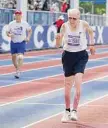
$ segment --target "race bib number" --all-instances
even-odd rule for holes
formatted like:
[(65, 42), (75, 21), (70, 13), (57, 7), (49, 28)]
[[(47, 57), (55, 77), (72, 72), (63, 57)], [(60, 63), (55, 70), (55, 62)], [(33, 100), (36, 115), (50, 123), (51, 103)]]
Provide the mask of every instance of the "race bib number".
[(79, 46), (80, 44), (80, 36), (74, 36), (70, 35), (70, 37), (68, 34), (68, 45), (73, 46)]

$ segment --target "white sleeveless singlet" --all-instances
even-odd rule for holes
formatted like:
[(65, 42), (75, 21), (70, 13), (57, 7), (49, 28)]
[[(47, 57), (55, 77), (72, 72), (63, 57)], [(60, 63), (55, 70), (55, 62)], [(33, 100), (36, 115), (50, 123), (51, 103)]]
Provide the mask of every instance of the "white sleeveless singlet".
[(66, 22), (65, 25), (65, 31), (63, 41), (63, 49), (70, 52), (76, 52), (84, 50), (87, 48), (87, 43), (86, 34), (85, 30), (83, 26), (83, 22), (84, 21), (80, 20), (79, 27), (75, 30), (77, 31), (71, 31), (70, 27), (69, 26), (69, 22)]

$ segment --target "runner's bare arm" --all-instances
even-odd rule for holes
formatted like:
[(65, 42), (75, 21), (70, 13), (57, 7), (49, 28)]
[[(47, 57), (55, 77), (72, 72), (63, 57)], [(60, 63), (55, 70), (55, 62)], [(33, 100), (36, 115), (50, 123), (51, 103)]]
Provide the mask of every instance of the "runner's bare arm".
[(25, 40), (27, 42), (29, 42), (32, 34), (32, 30), (31, 27), (28, 31), (27, 29), (27, 36)]
[(87, 22), (84, 22), (84, 26), (89, 35), (90, 41), (90, 45), (94, 45), (94, 41), (93, 30), (92, 29)]
[(94, 44), (95, 44), (94, 40), (93, 31), (92, 29), (86, 21), (84, 21), (84, 26), (89, 35), (90, 42), (89, 45), (90, 45), (89, 48), (92, 55), (96, 54), (95, 53), (95, 49)]
[(56, 46), (57, 48), (61, 46), (63, 37), (64, 35), (65, 29), (65, 25), (64, 24), (61, 26), (60, 33), (57, 33), (55, 40), (56, 38)]

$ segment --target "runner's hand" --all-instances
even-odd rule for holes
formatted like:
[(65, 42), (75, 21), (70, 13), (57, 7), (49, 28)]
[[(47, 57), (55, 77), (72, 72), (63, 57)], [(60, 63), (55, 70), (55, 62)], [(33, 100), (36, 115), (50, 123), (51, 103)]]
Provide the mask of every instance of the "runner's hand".
[(96, 51), (94, 46), (91, 46), (89, 47), (91, 55), (94, 55)]
[(56, 46), (57, 48), (60, 47), (61, 41), (61, 34), (58, 33), (55, 38), (56, 40)]
[(15, 35), (10, 33), (9, 32), (8, 37), (13, 38), (14, 36)]
[(28, 37), (24, 40), (27, 42), (31, 41), (30, 40)]

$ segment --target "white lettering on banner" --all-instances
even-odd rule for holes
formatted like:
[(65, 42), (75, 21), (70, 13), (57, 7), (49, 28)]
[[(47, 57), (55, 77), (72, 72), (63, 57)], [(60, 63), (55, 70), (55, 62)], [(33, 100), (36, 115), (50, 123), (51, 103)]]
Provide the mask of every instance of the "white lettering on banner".
[(97, 44), (103, 44), (103, 39), (102, 35), (103, 31), (104, 28), (99, 26), (97, 26), (98, 31), (98, 35)]
[[(54, 35), (55, 35), (56, 35), (57, 31), (56, 27), (53, 25), (49, 27), (47, 34), (47, 41), (49, 45), (49, 47), (55, 47), (56, 43), (54, 38), (53, 42), (51, 39), (51, 35), (53, 31)], [(54, 37), (55, 37), (55, 36), (54, 36)]]
[(2, 36), (3, 40), (6, 40), (2, 42), (1, 47), (4, 51), (9, 51), (10, 49), (10, 43), (9, 43), (11, 39), (6, 35), (6, 32), (8, 28), (8, 25), (5, 25), (2, 29)]
[(38, 33), (43, 33), (44, 30), (42, 26), (40, 25), (38, 25), (34, 31), (34, 43), (35, 47), (40, 49), (41, 48), (43, 47), (44, 43), (41, 39), (41, 41), (38, 41)]
[[(34, 44), (37, 49), (41, 49), (44, 48), (44, 44), (47, 44), (46, 47), (47, 45), (47, 48), (55, 47), (55, 40), (54, 38), (57, 32), (56, 27), (53, 25), (47, 27), (49, 28), (45, 28), (41, 25), (37, 25), (39, 26), (36, 26), (35, 31), (34, 29), (33, 41)], [(5, 51), (9, 51), (10, 49), (10, 40), (11, 40), (6, 34), (7, 29), (8, 25), (4, 25), (6, 26), (3, 26), (1, 35), (2, 37), (1, 41), (3, 42), (0, 42), (1, 46), (0, 47)], [(103, 44), (103, 40), (105, 35), (102, 36), (104, 29), (104, 27), (96, 26), (92, 26), (92, 28), (94, 32), (94, 39), (96, 42), (96, 44)], [(44, 29), (48, 29), (46, 30), (44, 32)], [(40, 36), (37, 35), (40, 34)], [(95, 37), (98, 36), (97, 38)], [(44, 34), (45, 32), (45, 36)], [(44, 39), (43, 37), (44, 35)], [(31, 49), (32, 51), (32, 48)]]
[(41, 39), (39, 42), (38, 38), (38, 34), (41, 33), (42, 35), (44, 31), (44, 27), (40, 25), (39, 25), (35, 28), (34, 33), (34, 44), (36, 48), (40, 49), (41, 48), (45, 48), (42, 46), (46, 43), (48, 43), (48, 47), (55, 47), (55, 40), (51, 40), (52, 33), (54, 33), (54, 38), (57, 32), (56, 27), (53, 25), (49, 27), (48, 26), (47, 34), (46, 32), (47, 37), (46, 38), (47, 42), (43, 42), (45, 41)]
[(96, 32), (95, 34), (96, 30), (96, 26), (92, 26), (93, 32), (93, 36), (95, 44), (96, 42)]

